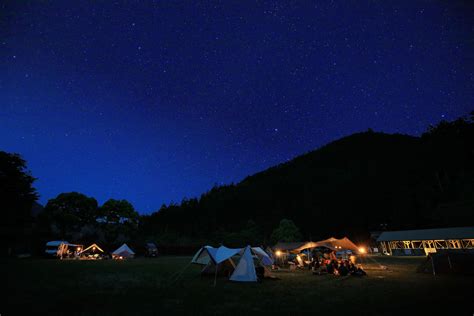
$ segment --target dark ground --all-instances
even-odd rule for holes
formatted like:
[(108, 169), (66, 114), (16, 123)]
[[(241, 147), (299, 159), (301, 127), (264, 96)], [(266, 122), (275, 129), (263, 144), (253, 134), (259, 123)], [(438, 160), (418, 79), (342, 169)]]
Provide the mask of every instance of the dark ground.
[[(279, 271), (274, 274), (282, 280), (266, 280), (262, 283), (233, 283), (223, 278), (218, 278), (217, 287), (213, 287), (213, 278), (200, 277), (198, 266), (190, 265), (179, 275), (188, 264), (190, 257), (161, 257), (156, 259), (137, 259), (126, 261), (62, 261), (51, 259), (12, 259), (0, 261), (6, 281), (7, 294), (0, 310), (1, 315), (34, 314), (95, 314), (99, 315), (120, 314), (151, 314), (172, 315), (177, 313), (196, 314), (274, 314), (363, 315), (409, 315), (413, 314), (424, 315), (472, 315), (474, 311), (474, 276), (436, 275), (415, 273), (416, 268), (424, 258), (373, 257), (362, 262), (369, 276), (360, 278), (355, 277), (313, 276), (308, 270), (295, 272)], [(373, 262), (374, 258), (389, 269), (383, 271)]]

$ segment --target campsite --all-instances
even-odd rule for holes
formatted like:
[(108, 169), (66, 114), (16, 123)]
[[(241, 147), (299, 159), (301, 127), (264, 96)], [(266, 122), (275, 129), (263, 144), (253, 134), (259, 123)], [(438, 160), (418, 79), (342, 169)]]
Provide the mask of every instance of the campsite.
[[(145, 258), (123, 261), (110, 260), (102, 261), (65, 261), (42, 259), (2, 260), (2, 271), (9, 271), (6, 277), (11, 288), (1, 312), (7, 314), (11, 311), (41, 314), (50, 313), (113, 315), (118, 314), (132, 314), (138, 310), (144, 314), (174, 314), (178, 313), (197, 314), (237, 314), (242, 313), (263, 314), (314, 314), (349, 315), (354, 314), (376, 315), (385, 314), (399, 315), (401, 309), (408, 314), (417, 310), (424, 314), (437, 315), (441, 313), (448, 315), (468, 315), (472, 314), (473, 277), (440, 275), (435, 277), (431, 274), (416, 273), (416, 269), (425, 258), (415, 257), (376, 257), (377, 262), (387, 266), (387, 270), (377, 269), (377, 265), (371, 259), (362, 264), (369, 274), (363, 278), (337, 278), (333, 276), (314, 276), (307, 270), (281, 271), (274, 273), (280, 280), (265, 280), (261, 283), (236, 283), (220, 277), (214, 287), (212, 277), (200, 277), (200, 266), (188, 265), (193, 257), (177, 256), (164, 256), (151, 259)], [(186, 268), (178, 279), (172, 278)]]
[(411, 315), (474, 316), (474, 1), (273, 0), (255, 1), (115, 1), (13, 0), (0, 3), (0, 260), (2, 288), (0, 316), (21, 315), (233, 315), (400, 316)]

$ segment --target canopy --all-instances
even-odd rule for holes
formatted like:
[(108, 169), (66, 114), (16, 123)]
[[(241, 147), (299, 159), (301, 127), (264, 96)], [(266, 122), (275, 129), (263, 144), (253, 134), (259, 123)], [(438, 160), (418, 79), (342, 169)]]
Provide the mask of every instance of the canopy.
[(351, 241), (346, 237), (338, 239), (332, 237), (327, 239), (316, 242), (310, 242), (288, 243), (279, 243), (274, 246), (274, 250), (284, 250), (288, 251), (292, 253), (299, 253), (305, 249), (309, 249), (319, 247), (325, 247), (335, 251), (346, 250), (350, 250), (358, 253), (358, 247)]
[(112, 251), (112, 256), (114, 257), (133, 258), (135, 254), (128, 246), (128, 245), (124, 243), (124, 244), (117, 249), (113, 252)]
[(86, 248), (79, 253), (82, 254), (86, 252), (94, 252), (94, 254), (97, 250), (103, 253), (104, 252), (98, 245), (94, 243), (94, 244), (91, 245)]
[(331, 238), (317, 242), (315, 247), (324, 247), (329, 248), (329, 249), (338, 251), (343, 250), (350, 250), (355, 252), (359, 251), (357, 246), (350, 240), (346, 237), (344, 237), (340, 239), (338, 239), (331, 237)]

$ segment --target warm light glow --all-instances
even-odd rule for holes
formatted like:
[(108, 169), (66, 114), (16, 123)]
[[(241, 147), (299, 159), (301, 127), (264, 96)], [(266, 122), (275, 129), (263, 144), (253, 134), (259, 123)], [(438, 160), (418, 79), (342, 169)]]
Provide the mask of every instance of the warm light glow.
[(276, 256), (280, 257), (282, 254), (283, 253), (279, 250), (278, 250), (275, 252)]
[(356, 260), (356, 257), (353, 255), (352, 254), (349, 258), (352, 263), (355, 264)]
[(361, 254), (365, 254), (366, 253), (366, 249), (363, 247), (361, 247), (358, 249)]
[(81, 251), (81, 247), (77, 247), (77, 251), (80, 252)]

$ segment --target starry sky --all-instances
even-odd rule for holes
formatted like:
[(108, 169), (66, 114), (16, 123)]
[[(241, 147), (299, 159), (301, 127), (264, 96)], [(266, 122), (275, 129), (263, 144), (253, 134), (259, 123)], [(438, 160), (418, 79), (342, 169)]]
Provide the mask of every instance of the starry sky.
[(27, 161), (43, 203), (62, 192), (78, 191), (96, 198), (102, 203), (109, 198), (128, 199), (140, 213), (150, 213), (165, 203), (180, 202), (182, 198), (198, 196), (215, 185), (237, 182), (246, 176), (287, 160), (344, 136), (371, 128), (378, 131), (419, 135), (431, 124), (465, 115), (474, 108), (474, 5), (466, 1), (289, 1), (229, 1), (8, 1), (0, 3), (0, 150), (20, 153)]

